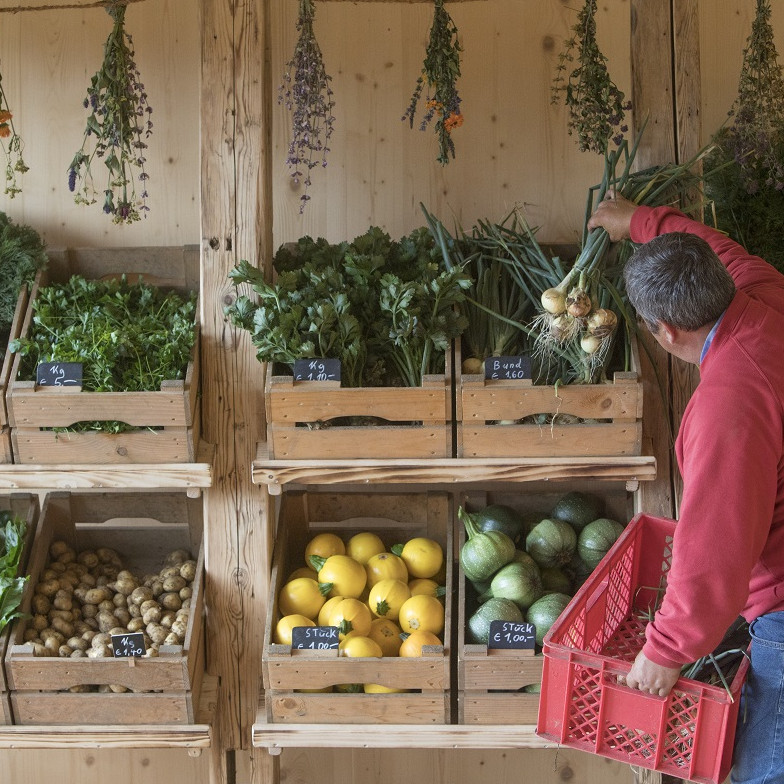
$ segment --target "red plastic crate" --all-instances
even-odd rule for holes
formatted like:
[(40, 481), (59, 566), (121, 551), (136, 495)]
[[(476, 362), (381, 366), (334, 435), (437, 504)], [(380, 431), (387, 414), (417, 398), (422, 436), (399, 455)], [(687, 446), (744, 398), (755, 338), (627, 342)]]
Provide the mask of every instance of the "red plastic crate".
[(671, 550), (675, 521), (637, 514), (544, 638), (544, 663), (537, 729), (537, 734), (558, 744), (697, 782), (721, 784), (729, 772), (742, 685), (748, 668), (748, 659), (744, 659), (730, 686), (731, 697), (724, 688), (681, 677), (667, 698), (645, 694), (618, 684), (618, 675), (625, 675), (642, 646), (647, 613), (656, 606), (671, 563)]

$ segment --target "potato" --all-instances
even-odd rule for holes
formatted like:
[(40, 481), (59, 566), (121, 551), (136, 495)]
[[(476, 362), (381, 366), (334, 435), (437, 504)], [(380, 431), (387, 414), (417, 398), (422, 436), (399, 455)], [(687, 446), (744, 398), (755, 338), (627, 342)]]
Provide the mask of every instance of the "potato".
[(23, 638), (24, 642), (40, 641), (40, 638), (38, 636), (38, 630), (29, 627), (24, 630)]
[(145, 625), (153, 624), (157, 624), (160, 620), (162, 616), (162, 609), (156, 602), (142, 612), (142, 619)]
[(73, 652), (72, 648), (66, 644), (62, 644), (58, 649), (58, 656), (62, 658), (67, 658), (71, 656)]
[(100, 646), (94, 646), (90, 648), (87, 652), (87, 657), (92, 658), (103, 658), (112, 657), (113, 655), (112, 649), (107, 645), (102, 645)]
[(168, 554), (165, 560), (165, 566), (179, 565), (191, 558), (190, 552), (185, 549), (176, 549)]
[(77, 555), (77, 562), (90, 569), (95, 567), (100, 563), (97, 554), (91, 550), (84, 550)]
[(81, 575), (80, 584), (86, 587), (86, 588), (95, 587), (97, 583), (97, 579), (96, 576), (89, 572), (85, 572), (85, 573)]
[(181, 600), (191, 599), (193, 591), (192, 587), (189, 585), (179, 590), (178, 594)]
[(51, 655), (50, 651), (41, 643), (32, 643), (33, 655), (36, 657), (46, 657)]
[(72, 636), (74, 632), (73, 624), (59, 617), (55, 617), (50, 620), (51, 628), (62, 634), (67, 638)]
[(115, 626), (110, 629), (108, 633), (109, 633), (110, 637), (112, 636), (123, 635), (127, 633), (127, 628), (123, 626)]
[(134, 633), (140, 631), (144, 629), (146, 625), (141, 617), (136, 617), (130, 619), (127, 624), (127, 628), (129, 632)]
[(101, 632), (109, 632), (116, 624), (116, 620), (112, 612), (102, 611), (97, 615), (98, 627)]
[(60, 590), (60, 585), (59, 580), (55, 578), (39, 581), (35, 587), (35, 593), (48, 597), (54, 597), (58, 590)]
[(90, 645), (89, 641), (80, 636), (73, 636), (66, 641), (66, 644), (73, 650), (79, 650), (84, 651), (91, 646)]
[(123, 626), (127, 628), (128, 624), (131, 619), (130, 613), (127, 608), (119, 607), (114, 610), (114, 615), (117, 620), (118, 624)]
[(186, 635), (187, 629), (187, 620), (181, 618), (176, 620), (171, 627), (171, 632), (175, 634), (182, 640), (184, 640)]
[(163, 585), (163, 581), (160, 579), (156, 579), (151, 585), (150, 587), (155, 598), (164, 592)]
[(66, 552), (72, 548), (68, 545), (65, 541), (59, 540), (55, 540), (50, 544), (49, 551), (49, 557), (56, 560), (62, 553)]
[(85, 650), (83, 650), (76, 648), (78, 649), (74, 649), (70, 655), (70, 658), (86, 658), (87, 654)]
[(59, 655), (59, 650), (61, 646), (61, 641), (55, 636), (48, 636), (44, 641), (44, 648), (48, 651), (47, 655)]
[(113, 594), (112, 601), (113, 605), (117, 608), (127, 608), (128, 600), (128, 596), (120, 592)]
[(163, 641), (162, 645), (173, 646), (181, 646), (182, 642), (180, 638), (174, 633), (170, 632)]
[(152, 642), (158, 644), (162, 643), (168, 634), (169, 630), (157, 623), (149, 623), (146, 627), (146, 631)]
[(154, 598), (152, 589), (147, 586), (139, 586), (133, 590), (128, 599), (129, 602), (139, 605), (146, 601), (152, 600)]
[(118, 575), (113, 587), (118, 593), (126, 596), (130, 595), (138, 586), (137, 580), (131, 576), (122, 576), (130, 573), (122, 572)]
[(111, 599), (106, 599), (98, 604), (98, 608), (99, 612), (104, 612), (113, 613), (115, 606)]
[(71, 592), (62, 588), (57, 591), (52, 600), (52, 605), (59, 610), (70, 610), (73, 604)]
[(73, 610), (65, 610), (51, 609), (48, 615), (50, 619), (56, 618), (60, 618), (66, 621), (72, 622), (77, 616), (77, 613)]
[(71, 563), (76, 560), (76, 552), (72, 548), (68, 547), (56, 557), (55, 563), (66, 565)]
[(193, 582), (196, 576), (197, 563), (193, 560), (188, 560), (180, 566), (180, 576), (184, 578), (188, 583)]
[(107, 690), (112, 693), (125, 693), (129, 691), (127, 687), (120, 685), (115, 684), (111, 684), (107, 686)]
[(94, 635), (91, 641), (91, 647), (100, 647), (104, 645), (109, 645), (111, 641), (111, 638), (108, 632), (101, 632)]
[(131, 618), (140, 618), (142, 614), (141, 610), (139, 605), (133, 603), (129, 603), (127, 608)]
[(111, 593), (108, 588), (104, 586), (92, 588), (86, 591), (84, 603), (90, 605), (98, 605), (103, 601), (110, 599)]
[(117, 552), (111, 548), (106, 547), (96, 548), (95, 553), (99, 561), (104, 564), (113, 564), (119, 567), (122, 565), (121, 560)]
[(96, 617), (98, 613), (98, 609), (97, 605), (87, 603), (83, 605), (81, 609), (83, 618), (86, 620)]
[(178, 574), (164, 578), (163, 583), (163, 588), (165, 593), (173, 592), (177, 592), (186, 586), (187, 584), (184, 578)]
[(182, 605), (182, 600), (176, 592), (169, 592), (161, 594), (159, 601), (162, 607), (168, 610), (178, 610)]
[(168, 566), (161, 569), (159, 573), (159, 579), (164, 580), (170, 577), (180, 577), (179, 570), (179, 566)]
[(95, 629), (88, 629), (84, 631), (80, 635), (86, 642), (90, 643), (98, 633)]

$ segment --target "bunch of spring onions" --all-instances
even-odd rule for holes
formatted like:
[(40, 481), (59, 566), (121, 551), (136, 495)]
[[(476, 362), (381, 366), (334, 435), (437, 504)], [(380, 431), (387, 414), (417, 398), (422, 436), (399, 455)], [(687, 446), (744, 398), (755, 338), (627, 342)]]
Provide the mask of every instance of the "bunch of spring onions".
[[(462, 233), (453, 239), (438, 221), (425, 212), (429, 227), (449, 264), (466, 267), (476, 281), (467, 299), (470, 324), (479, 312), (491, 338), (468, 348), (485, 356), (498, 355), (515, 342), (505, 337), (510, 330), (518, 331), (518, 345), (531, 352), (535, 384), (598, 383), (605, 380), (619, 329), (623, 325), (623, 369), (630, 369), (630, 336), (637, 328), (622, 288), (622, 264), (635, 247), (628, 240), (613, 245), (603, 227), (589, 231), (586, 225), (597, 204), (612, 190), (641, 206), (673, 205), (685, 211), (701, 177), (694, 169), (708, 152), (706, 147), (686, 163), (661, 165), (632, 173), (639, 140), (631, 145), (626, 141), (606, 155), (602, 181), (589, 189), (579, 253), (572, 265), (567, 268), (559, 257), (546, 253), (523, 217), (515, 212), (500, 224), (480, 221), (471, 234)], [(507, 289), (508, 281), (514, 282), (515, 290)], [(472, 323), (466, 336), (476, 332)]]

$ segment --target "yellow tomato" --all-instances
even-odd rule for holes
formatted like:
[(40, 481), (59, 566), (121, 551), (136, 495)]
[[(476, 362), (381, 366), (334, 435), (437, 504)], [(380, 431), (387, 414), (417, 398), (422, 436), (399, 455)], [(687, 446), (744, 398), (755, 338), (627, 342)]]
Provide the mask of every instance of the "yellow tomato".
[(400, 610), (403, 604), (411, 595), (408, 585), (403, 581), (395, 579), (384, 579), (376, 583), (369, 591), (368, 604), (373, 615), (379, 617), (398, 618)]
[(383, 655), (382, 650), (376, 642), (366, 636), (358, 635), (351, 635), (339, 643), (339, 652), (342, 656), (358, 658), (367, 657), (374, 657), (381, 658)]
[(360, 597), (367, 583), (367, 575), (363, 566), (353, 559), (345, 555), (332, 555), (325, 560), (318, 573), (318, 583), (330, 583), (332, 586), (328, 593), (330, 597), (338, 595), (355, 598)]
[(330, 532), (323, 532), (313, 537), (306, 546), (305, 551), (305, 564), (311, 567), (310, 556), (315, 555), (324, 558), (337, 554), (344, 555), (346, 551), (344, 542), (338, 535)]
[(372, 684), (366, 683), (364, 686), (364, 692), (370, 694), (400, 693), (409, 691), (408, 689), (388, 687), (378, 684)]
[(421, 594), (410, 598), (402, 605), (399, 615), (399, 624), (403, 632), (408, 633), (419, 630), (426, 630), (438, 635), (444, 630), (445, 616), (444, 607), (438, 599), (432, 596)]
[(334, 596), (328, 599), (327, 599), (319, 612), (317, 620), (317, 625), (322, 626), (332, 625), (329, 622), (329, 617), (336, 606), (341, 600), (348, 597), (338, 596)]
[(404, 561), (400, 557), (389, 552), (383, 552), (371, 557), (365, 566), (368, 583), (371, 587), (383, 579), (397, 579), (407, 583), (408, 579), (408, 571)]
[(379, 536), (371, 532), (361, 532), (351, 537), (346, 544), (346, 554), (353, 558), (363, 565), (374, 555), (384, 552), (386, 548), (384, 543)]
[(329, 616), (329, 621), (328, 625), (337, 627), (339, 631), (339, 636), (341, 640), (351, 632), (365, 637), (370, 630), (372, 616), (367, 605), (355, 598), (345, 598), (336, 604)]
[(438, 636), (430, 631), (418, 630), (411, 633), (402, 644), (399, 653), (400, 657), (420, 657), (423, 655), (422, 646), (429, 645), (441, 646), (442, 642)]
[(385, 657), (394, 657), (398, 655), (402, 640), (400, 635), (402, 631), (397, 623), (387, 618), (375, 618), (372, 622), (367, 636), (379, 644)]
[(320, 610), (326, 600), (316, 580), (309, 577), (299, 577), (286, 583), (280, 590), (278, 598), (278, 605), (282, 615), (301, 614), (313, 620), (317, 618)]
[(418, 578), (430, 578), (437, 574), (441, 568), (444, 561), (443, 549), (437, 541), (426, 537), (416, 537), (407, 541), (398, 552), (398, 545), (393, 550), (399, 555), (406, 565), (409, 575)]
[(273, 642), (286, 645), (291, 645), (292, 641), (292, 629), (296, 627), (307, 626), (314, 626), (316, 625), (312, 619), (300, 614), (294, 614), (281, 617), (276, 625)]
[(309, 577), (312, 579), (316, 579), (317, 574), (316, 570), (310, 567), (301, 567), (294, 570), (288, 577), (287, 582), (300, 577)]
[(445, 590), (444, 586), (440, 585), (434, 580), (430, 578), (416, 578), (409, 581), (408, 586), (412, 596), (422, 594), (434, 596), (437, 598), (443, 597)]

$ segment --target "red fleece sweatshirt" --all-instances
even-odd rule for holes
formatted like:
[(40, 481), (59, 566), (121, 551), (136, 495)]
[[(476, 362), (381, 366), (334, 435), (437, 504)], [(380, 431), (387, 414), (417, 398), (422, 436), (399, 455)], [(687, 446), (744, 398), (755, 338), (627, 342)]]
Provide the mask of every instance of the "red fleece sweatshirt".
[(681, 231), (699, 235), (711, 245), (734, 279), (737, 290), (700, 365), (700, 381), (685, 410), (676, 443), (676, 453), (685, 488), (673, 545), (673, 556), (663, 603), (647, 629), (644, 653), (652, 662), (674, 668), (712, 652), (733, 620), (741, 613), (749, 622), (761, 614), (784, 609), (784, 275), (725, 236), (669, 208), (638, 207), (633, 216), (630, 237), (640, 244), (666, 232)]

